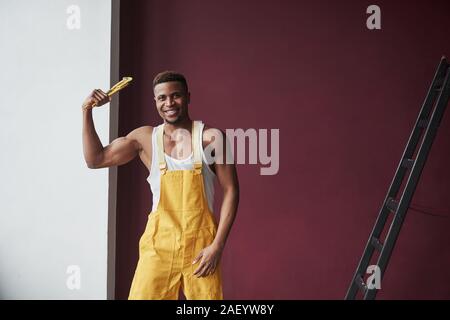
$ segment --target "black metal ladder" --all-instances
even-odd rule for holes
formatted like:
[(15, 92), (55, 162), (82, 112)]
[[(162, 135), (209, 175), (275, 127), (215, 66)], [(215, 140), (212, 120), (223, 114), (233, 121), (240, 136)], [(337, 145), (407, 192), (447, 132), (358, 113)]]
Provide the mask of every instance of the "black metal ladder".
[[(384, 274), (386, 268), (417, 185), (423, 168), (449, 100), (450, 88), (450, 73), (449, 64), (444, 56), (442, 57), (430, 86), (426, 97), (394, 176), (367, 243), (345, 297), (346, 301), (355, 299), (359, 289), (363, 295), (365, 300), (375, 299), (378, 289), (365, 283), (364, 278), (375, 250), (379, 253), (376, 264), (381, 272), (380, 279)], [(394, 214), (383, 243), (380, 238), (390, 214)], [(407, 180), (402, 192), (399, 191), (406, 176)]]

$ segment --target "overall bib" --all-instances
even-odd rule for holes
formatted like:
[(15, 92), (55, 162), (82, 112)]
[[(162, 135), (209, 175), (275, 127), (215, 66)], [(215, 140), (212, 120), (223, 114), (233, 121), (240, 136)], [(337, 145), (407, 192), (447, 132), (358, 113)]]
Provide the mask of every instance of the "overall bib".
[(194, 120), (191, 134), (194, 165), (192, 170), (168, 170), (164, 155), (163, 127), (157, 133), (157, 150), (161, 175), (160, 184), (160, 198), (156, 211), (149, 214), (148, 221), (144, 232), (139, 241), (139, 258), (129, 294), (129, 299), (172, 299), (178, 299), (178, 294), (181, 286), (185, 296), (189, 300), (197, 299), (204, 300), (210, 299), (219, 300), (223, 299), (220, 265), (218, 265), (214, 273), (200, 278), (192, 274), (200, 264), (201, 259), (195, 264), (191, 264), (202, 249), (210, 245), (214, 240), (217, 230), (217, 225), (214, 217), (208, 205), (204, 187), (201, 152), (199, 123)]

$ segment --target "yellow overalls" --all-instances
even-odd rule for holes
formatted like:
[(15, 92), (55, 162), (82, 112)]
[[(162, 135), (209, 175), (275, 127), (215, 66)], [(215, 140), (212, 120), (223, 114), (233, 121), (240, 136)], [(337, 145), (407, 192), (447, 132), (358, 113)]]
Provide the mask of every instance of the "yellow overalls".
[(192, 135), (192, 147), (194, 158), (194, 166), (192, 170), (182, 170), (168, 171), (163, 148), (163, 126), (157, 133), (157, 150), (161, 175), (160, 184), (160, 198), (156, 211), (150, 214), (145, 230), (139, 242), (139, 259), (129, 294), (129, 299), (178, 299), (180, 285), (187, 300), (198, 299), (205, 300), (210, 299), (223, 300), (220, 265), (218, 265), (214, 273), (204, 277), (199, 278), (193, 274), (200, 262), (193, 265), (192, 262), (202, 249), (208, 246), (213, 242), (217, 229), (215, 218), (209, 209), (205, 193), (202, 171), (202, 164), (199, 123), (193, 120)]

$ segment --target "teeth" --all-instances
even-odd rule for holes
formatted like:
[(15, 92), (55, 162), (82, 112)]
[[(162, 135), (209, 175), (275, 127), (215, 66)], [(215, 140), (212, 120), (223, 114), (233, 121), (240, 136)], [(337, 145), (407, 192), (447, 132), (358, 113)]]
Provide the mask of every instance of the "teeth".
[(177, 110), (173, 110), (171, 111), (166, 111), (165, 113), (168, 115), (173, 115), (177, 113)]

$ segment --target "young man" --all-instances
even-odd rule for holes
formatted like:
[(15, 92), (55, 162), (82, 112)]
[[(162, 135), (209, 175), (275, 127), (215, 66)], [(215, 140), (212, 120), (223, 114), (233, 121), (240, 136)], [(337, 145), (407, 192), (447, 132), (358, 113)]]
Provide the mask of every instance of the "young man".
[[(199, 121), (192, 121), (189, 116), (188, 107), (190, 100), (190, 93), (184, 76), (176, 72), (166, 71), (157, 75), (152, 83), (157, 110), (164, 122), (156, 127), (144, 126), (131, 131), (128, 135), (115, 139), (110, 145), (103, 147), (95, 130), (92, 117), (92, 105), (100, 106), (110, 101), (109, 97), (99, 89), (93, 91), (83, 103), (83, 150), (86, 163), (89, 168), (94, 169), (122, 165), (129, 162), (138, 155), (150, 173), (148, 178), (153, 196), (153, 206), (144, 232), (139, 242), (139, 259), (129, 294), (129, 299), (178, 299), (178, 294), (181, 287), (187, 299), (223, 299), (220, 260), (225, 244), (236, 214), (239, 198), (239, 187), (235, 165), (225, 158), (232, 151), (227, 149), (226, 137), (222, 131), (204, 125)], [(223, 200), (220, 211), (220, 222), (218, 226), (212, 213), (214, 197), (214, 180), (216, 176), (223, 190)]]

